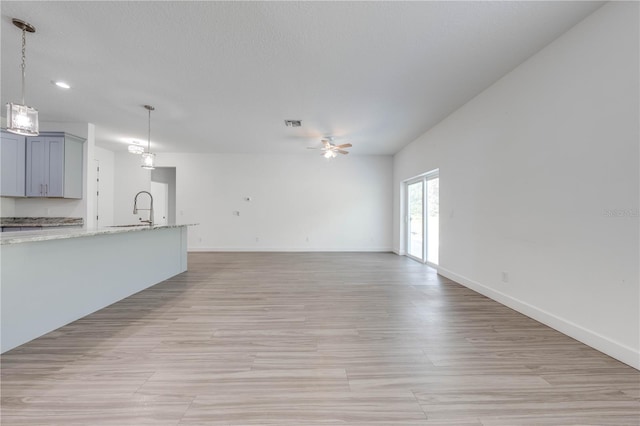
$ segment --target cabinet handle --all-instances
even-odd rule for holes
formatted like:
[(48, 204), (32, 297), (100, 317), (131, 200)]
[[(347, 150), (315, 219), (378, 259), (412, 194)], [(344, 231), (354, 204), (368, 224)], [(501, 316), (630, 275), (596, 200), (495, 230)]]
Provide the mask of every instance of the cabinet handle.
[(40, 184), (40, 194), (43, 195), (43, 184)]
[(45, 195), (48, 195), (48, 184), (45, 184)]

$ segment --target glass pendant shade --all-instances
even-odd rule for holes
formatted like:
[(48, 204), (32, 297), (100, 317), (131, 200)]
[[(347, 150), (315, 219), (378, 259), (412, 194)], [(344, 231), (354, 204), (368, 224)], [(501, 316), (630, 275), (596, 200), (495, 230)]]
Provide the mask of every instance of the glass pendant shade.
[(142, 153), (142, 168), (151, 170), (155, 169), (155, 154), (148, 152), (144, 152), (146, 153)]
[(24, 105), (9, 103), (7, 105), (7, 131), (18, 134), (28, 136), (37, 136), (39, 132), (38, 111), (31, 107)]

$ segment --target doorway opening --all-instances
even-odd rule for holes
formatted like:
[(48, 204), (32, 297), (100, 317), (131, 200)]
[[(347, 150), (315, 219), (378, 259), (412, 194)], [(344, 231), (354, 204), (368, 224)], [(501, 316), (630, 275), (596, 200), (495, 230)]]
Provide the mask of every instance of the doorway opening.
[(154, 200), (154, 223), (158, 225), (176, 224), (176, 167), (157, 167), (151, 171), (151, 180), (150, 191)]
[(437, 266), (439, 262), (439, 170), (438, 169), (409, 180), (405, 182), (406, 194), (405, 218), (406, 230), (405, 238), (407, 256), (432, 266)]

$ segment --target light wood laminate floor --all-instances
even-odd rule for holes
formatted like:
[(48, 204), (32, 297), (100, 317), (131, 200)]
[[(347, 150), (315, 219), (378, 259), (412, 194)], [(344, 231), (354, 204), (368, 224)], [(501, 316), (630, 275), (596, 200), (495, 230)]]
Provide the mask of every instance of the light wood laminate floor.
[(2, 355), (2, 425), (326, 425), (623, 425), (640, 424), (640, 375), (636, 370), (434, 273), (430, 268), (403, 257), (381, 253), (190, 253), (189, 271), (135, 295)]

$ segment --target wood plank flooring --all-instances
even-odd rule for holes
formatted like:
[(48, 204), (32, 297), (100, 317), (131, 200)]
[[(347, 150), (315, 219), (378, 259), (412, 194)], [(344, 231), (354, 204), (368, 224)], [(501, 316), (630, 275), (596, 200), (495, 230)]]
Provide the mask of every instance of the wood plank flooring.
[(382, 253), (194, 253), (189, 255), (189, 271), (4, 354), (1, 358), (2, 425), (407, 425), (640, 425), (640, 372), (434, 273), (432, 269), (403, 257)]

